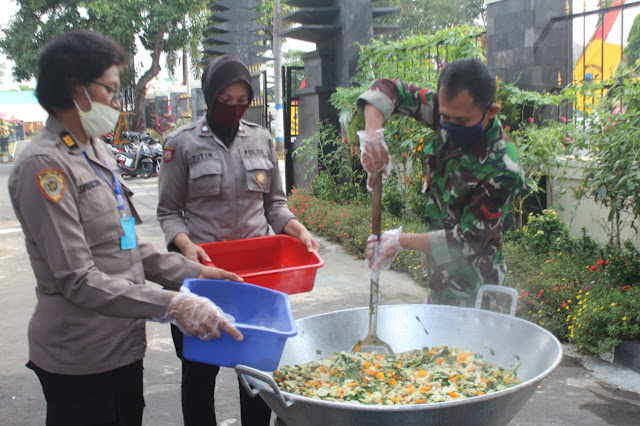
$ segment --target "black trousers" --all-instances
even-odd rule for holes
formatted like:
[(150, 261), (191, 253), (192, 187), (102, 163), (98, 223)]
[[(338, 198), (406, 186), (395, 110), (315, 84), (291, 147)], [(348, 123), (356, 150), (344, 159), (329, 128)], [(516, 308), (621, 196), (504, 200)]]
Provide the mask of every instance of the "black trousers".
[[(171, 331), (177, 355), (182, 361), (182, 380), (181, 393), (183, 417), (185, 426), (213, 426), (217, 424), (214, 406), (214, 393), (216, 377), (221, 367), (187, 360), (183, 358), (183, 333), (175, 326), (171, 324)], [(239, 382), (240, 395), (241, 421), (243, 426), (266, 426), (270, 424), (271, 411), (267, 404), (259, 397), (251, 397)]]
[(34, 371), (40, 380), (47, 405), (46, 426), (142, 426), (143, 411), (145, 404), (143, 394), (143, 364), (141, 360), (114, 370), (97, 374), (85, 375), (67, 375), (52, 373), (44, 370), (31, 362), (26, 366)]

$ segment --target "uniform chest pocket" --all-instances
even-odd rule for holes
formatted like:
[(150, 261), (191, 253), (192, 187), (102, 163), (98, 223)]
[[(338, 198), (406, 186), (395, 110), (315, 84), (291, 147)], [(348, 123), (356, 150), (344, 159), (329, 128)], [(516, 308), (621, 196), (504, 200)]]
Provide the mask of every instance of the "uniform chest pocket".
[(273, 171), (274, 165), (268, 158), (262, 157), (244, 157), (242, 158), (246, 173), (247, 187), (249, 191), (254, 191), (266, 193), (270, 191), (272, 171)]
[(88, 246), (92, 247), (110, 241), (118, 239), (124, 234), (119, 221), (119, 209), (115, 197), (109, 188), (103, 184), (78, 196), (78, 209), (81, 223), (84, 229), (85, 236)]
[(219, 195), (221, 191), (222, 173), (222, 166), (218, 158), (214, 159), (211, 159), (197, 163), (190, 167), (189, 174), (189, 195), (192, 197), (212, 196)]

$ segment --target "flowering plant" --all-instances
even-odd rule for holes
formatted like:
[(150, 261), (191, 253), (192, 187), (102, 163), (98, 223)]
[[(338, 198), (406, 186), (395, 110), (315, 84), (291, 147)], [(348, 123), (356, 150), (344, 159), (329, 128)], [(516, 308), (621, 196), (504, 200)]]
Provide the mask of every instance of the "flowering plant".
[(12, 133), (15, 128), (20, 122), (20, 121), (13, 117), (3, 113), (0, 113), (0, 138), (8, 138)]

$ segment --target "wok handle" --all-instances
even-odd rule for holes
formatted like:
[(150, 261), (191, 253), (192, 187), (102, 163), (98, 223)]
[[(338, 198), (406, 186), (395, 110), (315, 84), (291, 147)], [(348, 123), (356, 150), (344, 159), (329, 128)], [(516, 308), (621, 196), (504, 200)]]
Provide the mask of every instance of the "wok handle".
[(277, 402), (282, 405), (282, 409), (286, 409), (295, 403), (295, 401), (289, 401), (285, 399), (272, 377), (259, 370), (243, 365), (236, 365), (235, 370), (241, 383), (249, 394), (253, 397), (259, 394), (260, 390), (254, 389), (245, 376), (246, 375), (254, 378), (263, 382), (270, 387), (276, 397)]
[(372, 234), (380, 238), (381, 230), (381, 214), (382, 192), (382, 173), (379, 173), (375, 179), (373, 184), (372, 193)]
[(475, 305), (475, 309), (481, 309), (482, 301), (485, 292), (490, 293), (501, 293), (511, 297), (511, 305), (509, 315), (511, 316), (515, 316), (518, 298), (518, 294), (516, 290), (512, 288), (508, 287), (501, 286), (495, 285), (485, 284), (480, 286), (477, 295)]
[[(374, 181), (372, 191), (372, 235), (375, 235), (379, 240), (381, 233), (381, 222), (382, 186), (382, 173), (379, 173)], [(373, 272), (372, 268), (370, 274), (370, 279), (369, 332), (367, 337), (376, 335), (377, 329), (377, 317), (379, 294), (379, 276), (380, 272)], [(371, 260), (372, 266), (375, 262), (378, 254), (379, 241), (375, 246), (374, 254)]]

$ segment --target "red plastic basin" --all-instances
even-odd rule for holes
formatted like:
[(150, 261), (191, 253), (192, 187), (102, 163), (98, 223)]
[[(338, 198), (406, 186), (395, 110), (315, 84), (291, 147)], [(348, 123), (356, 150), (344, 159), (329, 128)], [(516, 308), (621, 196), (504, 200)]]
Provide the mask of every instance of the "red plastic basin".
[(214, 266), (236, 273), (249, 283), (290, 294), (312, 291), (314, 285), (317, 269), (323, 266), (324, 262), (316, 251), (308, 252), (305, 246), (297, 239), (287, 235), (273, 235), (264, 237), (199, 244), (211, 259)]

